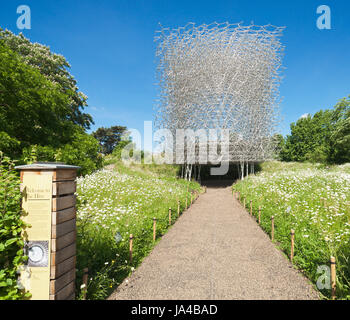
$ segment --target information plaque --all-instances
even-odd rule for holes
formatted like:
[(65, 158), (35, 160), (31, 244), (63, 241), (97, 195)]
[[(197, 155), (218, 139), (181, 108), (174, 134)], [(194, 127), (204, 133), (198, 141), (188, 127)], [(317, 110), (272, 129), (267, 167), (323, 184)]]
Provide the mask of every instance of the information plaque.
[(26, 272), (21, 273), (21, 282), (24, 288), (32, 293), (32, 300), (49, 300), (50, 274), (50, 263), (51, 233), (52, 190), (52, 175), (24, 175), (22, 185), (23, 194), (22, 207), (25, 213), (22, 220), (32, 226), (25, 229), (24, 235), (24, 239), (26, 243), (25, 248), (28, 259), (26, 268)]

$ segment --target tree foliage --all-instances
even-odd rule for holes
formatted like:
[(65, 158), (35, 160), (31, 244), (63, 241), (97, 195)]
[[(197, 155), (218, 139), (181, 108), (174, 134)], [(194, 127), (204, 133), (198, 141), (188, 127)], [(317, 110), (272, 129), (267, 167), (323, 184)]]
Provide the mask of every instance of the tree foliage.
[(127, 128), (123, 126), (113, 126), (109, 128), (102, 127), (98, 128), (93, 134), (94, 137), (99, 141), (101, 149), (101, 152), (105, 154), (110, 154), (118, 144), (121, 140), (121, 138), (123, 134), (126, 130)]
[(8, 31), (0, 31), (0, 151), (11, 158), (19, 159), (24, 163), (29, 163), (35, 161), (62, 161), (69, 164), (81, 166), (80, 173), (84, 174), (92, 172), (102, 166), (102, 157), (99, 153), (99, 145), (97, 140), (85, 131), (93, 121), (90, 115), (81, 112), (86, 103), (86, 97), (78, 91), (75, 80), (66, 69), (69, 65), (63, 56), (51, 53), (49, 48), (39, 44), (34, 44), (21, 35), (17, 36)]
[(81, 129), (78, 129), (72, 137), (70, 142), (57, 148), (50, 146), (32, 145), (24, 149), (21, 160), (25, 163), (32, 163), (38, 161), (62, 162), (79, 166), (81, 166), (77, 173), (83, 175), (91, 173), (96, 170), (101, 168), (103, 164), (103, 158), (101, 153), (99, 153), (99, 145), (97, 140), (93, 136), (86, 133)]
[(34, 144), (49, 145), (56, 146), (68, 142), (73, 132), (75, 124), (69, 119), (72, 112), (69, 103), (68, 96), (61, 91), (59, 84), (55, 84), (46, 79), (38, 70), (24, 63), (18, 54), (14, 52), (0, 41), (0, 134), (3, 138), (1, 144), (2, 150), (8, 154), (18, 156), (22, 148)]
[(23, 60), (26, 64), (35, 68), (48, 80), (53, 84), (58, 84), (59, 89), (69, 100), (70, 113), (66, 115), (68, 119), (88, 130), (93, 122), (92, 116), (83, 112), (84, 107), (87, 106), (87, 96), (78, 89), (76, 80), (74, 78), (69, 72), (70, 65), (64, 56), (51, 52), (50, 47), (37, 43), (33, 43), (22, 34), (16, 35), (7, 30), (2, 30), (0, 27), (0, 38), (6, 46), (7, 46), (13, 51), (20, 55)]
[(279, 153), (281, 160), (290, 161), (306, 161), (326, 163), (342, 163), (350, 161), (350, 96), (347, 98), (343, 98), (335, 105), (333, 109), (321, 110), (312, 116), (308, 115), (307, 117), (301, 118), (295, 123), (291, 123), (291, 134), (284, 139), (284, 145)]
[(25, 262), (23, 250), (24, 243), (21, 234), (22, 229), (27, 225), (21, 219), (21, 208), (20, 203), (21, 195), (19, 186), (20, 182), (18, 178), (17, 173), (14, 169), (14, 162), (8, 158), (3, 156), (3, 152), (0, 152), (0, 299), (11, 300), (22, 299), (29, 296), (23, 292), (17, 282), (18, 270), (19, 266)]
[(332, 120), (334, 125), (332, 132), (330, 136), (330, 160), (336, 163), (350, 162), (350, 94), (347, 98), (341, 99), (335, 107)]

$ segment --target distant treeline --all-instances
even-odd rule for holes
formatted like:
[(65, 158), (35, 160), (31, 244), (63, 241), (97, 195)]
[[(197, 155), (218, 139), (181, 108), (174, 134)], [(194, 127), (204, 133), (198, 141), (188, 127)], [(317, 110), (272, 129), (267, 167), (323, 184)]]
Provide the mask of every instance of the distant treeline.
[(338, 164), (350, 162), (350, 96), (342, 99), (331, 109), (321, 110), (313, 115), (308, 115), (299, 119), (296, 123), (291, 123), (291, 134), (284, 137), (281, 135), (275, 135), (277, 146), (277, 153), (280, 160), (285, 161), (306, 161), (333, 164)]

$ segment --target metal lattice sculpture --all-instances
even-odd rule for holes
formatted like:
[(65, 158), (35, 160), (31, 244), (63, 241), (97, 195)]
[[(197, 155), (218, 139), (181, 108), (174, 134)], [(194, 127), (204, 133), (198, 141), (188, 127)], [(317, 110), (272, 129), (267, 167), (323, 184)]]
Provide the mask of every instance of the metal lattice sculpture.
[[(244, 173), (244, 164), (253, 163), (270, 159), (272, 153), (271, 136), (275, 131), (278, 120), (278, 103), (281, 66), (281, 60), (283, 48), (279, 40), (283, 28), (270, 26), (241, 26), (240, 24), (218, 23), (196, 26), (193, 22), (183, 27), (176, 29), (162, 28), (156, 37), (158, 45), (156, 54), (158, 58), (158, 77), (160, 89), (160, 97), (156, 119), (156, 127), (169, 129), (175, 138), (177, 129), (204, 130), (207, 134), (210, 129), (229, 129), (229, 161), (241, 164)], [(198, 157), (194, 162), (189, 161), (185, 154), (184, 161), (187, 166), (198, 163)]]

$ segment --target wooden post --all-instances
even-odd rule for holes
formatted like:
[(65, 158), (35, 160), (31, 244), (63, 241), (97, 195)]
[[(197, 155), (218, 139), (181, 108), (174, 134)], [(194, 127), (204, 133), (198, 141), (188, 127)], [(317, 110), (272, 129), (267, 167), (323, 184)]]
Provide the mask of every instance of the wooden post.
[(171, 225), (172, 221), (172, 210), (173, 209), (169, 208), (169, 227)]
[(252, 200), (250, 200), (250, 214), (253, 215), (252, 208)]
[(156, 225), (157, 219), (155, 218), (153, 218), (153, 242), (155, 242), (156, 238)]
[(131, 234), (130, 233), (129, 242), (130, 240), (129, 245), (129, 258), (130, 264), (132, 264), (132, 260), (133, 256), (132, 258), (133, 244), (133, 235)]
[(260, 226), (261, 223), (261, 206), (259, 206), (259, 211), (258, 222)]
[(177, 210), (178, 218), (180, 215), (180, 203), (178, 199), (177, 202), (178, 206)]
[(331, 268), (331, 284), (332, 298), (333, 300), (336, 299), (336, 264), (335, 257), (331, 256), (330, 260)]
[(274, 241), (274, 216), (271, 216), (271, 240)]
[(82, 280), (84, 285), (83, 292), (83, 300), (86, 300), (87, 287), (88, 283), (88, 268), (84, 268), (83, 271), (83, 276)]
[(295, 232), (292, 228), (291, 231), (291, 253), (290, 258), (291, 262), (293, 262), (294, 254), (294, 242)]
[[(60, 163), (41, 162), (27, 165), (15, 167), (20, 170), (21, 188), (23, 192), (22, 207), (28, 214), (23, 216), (23, 221), (33, 226), (27, 229), (23, 236), (25, 247), (29, 254), (27, 266), (31, 275), (28, 281), (25, 273), (21, 272), (19, 281), (23, 284), (24, 288), (32, 294), (31, 300), (75, 300), (76, 239), (76, 199), (75, 195), (76, 187), (77, 166), (71, 166)], [(36, 251), (44, 253), (39, 261), (31, 258), (31, 253)]]
[(185, 205), (186, 211), (188, 207), (188, 203), (187, 192), (186, 194), (186, 201)]

